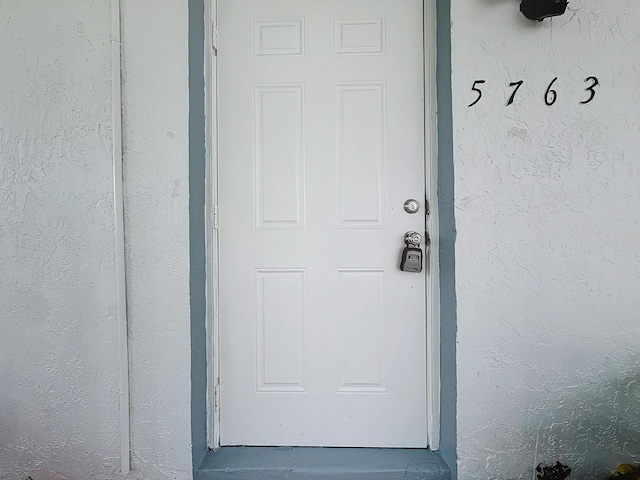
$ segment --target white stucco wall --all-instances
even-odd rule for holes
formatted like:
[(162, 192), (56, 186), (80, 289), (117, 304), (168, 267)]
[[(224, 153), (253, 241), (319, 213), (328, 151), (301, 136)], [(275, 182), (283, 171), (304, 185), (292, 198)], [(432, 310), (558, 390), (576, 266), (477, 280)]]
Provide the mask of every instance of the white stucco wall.
[[(566, 15), (539, 23), (526, 20), (518, 10), (519, 1), (452, 0), (455, 208), (457, 232), (456, 277), (458, 312), (458, 450), (460, 479), (496, 479), (531, 478), (535, 463), (549, 464), (559, 460), (575, 469), (572, 478), (601, 478), (622, 461), (640, 461), (640, 312), (640, 207), (640, 4), (635, 0), (600, 1), (590, 0), (571, 1)], [(601, 83), (591, 104), (578, 104), (589, 97), (584, 79), (593, 74)], [(556, 75), (557, 102), (551, 108), (544, 103), (544, 91)], [(476, 98), (470, 88), (475, 80), (485, 79), (483, 99), (473, 108), (466, 107)], [(505, 106), (511, 91), (509, 82), (525, 80), (513, 106)]]
[(127, 286), (130, 321), (130, 332), (132, 415), (132, 465), (148, 479), (191, 479), (191, 429), (189, 269), (188, 98), (188, 17), (187, 2), (172, 0), (138, 0), (134, 2), (122, 2), (124, 161), (128, 282)]
[[(640, 397), (639, 296), (640, 192), (640, 5), (634, 0), (571, 2), (567, 15), (539, 24), (525, 20), (511, 0), (452, 0), (454, 138), (456, 185), (458, 340), (458, 447), (460, 479), (530, 478), (534, 464), (562, 461), (574, 468), (576, 478), (591, 478), (623, 461), (640, 461)], [(118, 478), (119, 459), (110, 115), (109, 0), (38, 1), (0, 3), (0, 261), (0, 478)], [(147, 1), (123, 2), (125, 181), (130, 323), (133, 479), (190, 479), (190, 433), (188, 259), (187, 2)], [(601, 82), (593, 103), (581, 105), (587, 75), (597, 76)], [(475, 79), (485, 79), (483, 99), (471, 109), (471, 85)], [(508, 82), (525, 80), (514, 105), (507, 107)], [(544, 91), (555, 76), (558, 101), (551, 107), (544, 105)]]
[[(70, 0), (62, 1), (0, 2), (0, 225), (0, 478), (21, 480), (30, 475), (35, 479), (119, 479), (118, 352), (116, 333), (111, 126), (110, 0)], [(126, 2), (123, 27), (127, 253), (129, 290), (132, 415), (132, 475), (136, 479), (182, 479), (191, 478), (188, 266), (187, 2)]]

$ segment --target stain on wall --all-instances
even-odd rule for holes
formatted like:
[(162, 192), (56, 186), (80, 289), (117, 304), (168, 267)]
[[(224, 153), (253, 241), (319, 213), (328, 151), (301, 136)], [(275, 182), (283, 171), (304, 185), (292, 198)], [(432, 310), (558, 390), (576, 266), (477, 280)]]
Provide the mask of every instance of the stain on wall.
[[(458, 304), (457, 389), (459, 479), (498, 479), (531, 478), (536, 463), (552, 464), (559, 460), (573, 468), (572, 478), (601, 478), (622, 461), (640, 461), (640, 344), (639, 340), (640, 228), (640, 115), (640, 5), (633, 1), (602, 2), (594, 0), (571, 2), (565, 15), (540, 23), (527, 20), (518, 10), (518, 2), (505, 0), (463, 0), (452, 4), (454, 150), (457, 241), (456, 248), (456, 287)], [(599, 82), (592, 102), (580, 104), (590, 97), (588, 76), (596, 76)], [(468, 107), (478, 96), (471, 87), (476, 80), (483, 80), (481, 101)], [(511, 105), (507, 106), (515, 82), (524, 82)], [(547, 89), (554, 78), (555, 103)]]

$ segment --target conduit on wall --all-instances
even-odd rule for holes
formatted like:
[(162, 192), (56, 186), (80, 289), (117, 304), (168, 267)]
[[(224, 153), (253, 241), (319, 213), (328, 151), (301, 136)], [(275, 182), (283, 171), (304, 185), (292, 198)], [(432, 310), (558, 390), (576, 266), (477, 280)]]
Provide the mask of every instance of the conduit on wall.
[(126, 288), (123, 181), (122, 126), (121, 52), (121, 29), (120, 0), (112, 0), (111, 5), (112, 114), (114, 203), (115, 249), (116, 282), (117, 296), (117, 312), (119, 367), (119, 386), (120, 445), (121, 473), (126, 475), (130, 470), (130, 412), (129, 387), (128, 330)]

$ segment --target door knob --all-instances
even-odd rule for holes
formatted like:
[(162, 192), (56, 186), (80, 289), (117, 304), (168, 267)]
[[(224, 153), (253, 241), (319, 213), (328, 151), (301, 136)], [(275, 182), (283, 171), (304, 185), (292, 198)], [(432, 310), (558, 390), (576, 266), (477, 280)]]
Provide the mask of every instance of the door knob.
[(419, 232), (410, 231), (405, 233), (404, 240), (405, 244), (410, 245), (417, 247), (422, 243), (422, 236)]

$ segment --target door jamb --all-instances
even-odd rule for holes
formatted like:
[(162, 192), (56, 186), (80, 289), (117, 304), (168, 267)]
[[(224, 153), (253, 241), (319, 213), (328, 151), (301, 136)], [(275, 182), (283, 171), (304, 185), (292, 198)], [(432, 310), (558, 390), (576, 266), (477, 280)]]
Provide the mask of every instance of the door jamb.
[(427, 258), (426, 293), (426, 344), (427, 378), (426, 382), (427, 392), (427, 438), (429, 447), (433, 450), (439, 449), (440, 437), (440, 288), (439, 243), (438, 190), (437, 105), (436, 72), (437, 49), (436, 34), (436, 0), (423, 0), (424, 25), (424, 60), (425, 136), (425, 196), (429, 207), (426, 224), (430, 242)]
[(204, 69), (205, 83), (205, 149), (206, 153), (205, 196), (206, 298), (206, 341), (207, 375), (206, 415), (207, 445), (210, 450), (220, 447), (220, 434), (219, 430), (220, 420), (219, 401), (220, 367), (218, 294), (219, 237), (217, 227), (218, 160), (217, 137), (217, 110), (216, 103), (217, 83), (216, 78), (217, 0), (204, 0), (205, 47)]
[[(424, 52), (425, 146), (425, 196), (429, 206), (429, 212), (426, 223), (431, 242), (426, 259), (426, 359), (427, 439), (430, 450), (438, 450), (440, 441), (440, 296), (439, 273), (439, 231), (437, 185), (438, 178), (437, 165), (436, 54), (436, 0), (423, 0), (424, 30), (423, 48)], [(218, 171), (216, 89), (217, 0), (205, 0), (205, 53), (204, 64), (205, 88), (206, 176), (205, 180), (206, 278), (207, 404), (207, 444), (209, 449), (217, 449), (220, 445), (219, 377), (220, 365), (218, 298), (218, 271), (219, 251), (217, 199)]]

